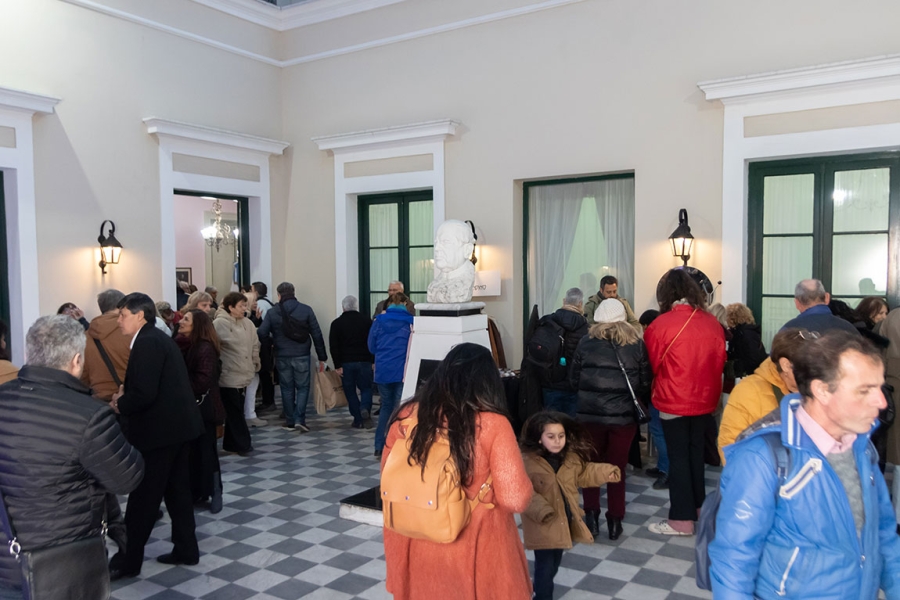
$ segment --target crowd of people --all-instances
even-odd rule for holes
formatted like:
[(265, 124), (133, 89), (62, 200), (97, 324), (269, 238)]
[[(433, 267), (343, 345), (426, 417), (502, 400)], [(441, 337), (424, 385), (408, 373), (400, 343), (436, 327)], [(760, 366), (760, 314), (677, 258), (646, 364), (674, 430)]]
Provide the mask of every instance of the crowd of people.
[[(892, 428), (892, 381), (900, 385), (900, 309), (889, 312), (882, 298), (865, 299), (856, 309), (831, 298), (817, 280), (800, 281), (794, 295), (799, 314), (775, 335), (768, 353), (751, 310), (743, 304), (707, 306), (707, 295), (683, 268), (666, 272), (657, 289), (658, 308), (636, 316), (610, 276), (587, 301), (577, 287), (567, 291), (561, 308), (537, 321), (527, 340), (524, 367), (538, 383), (543, 401), (516, 432), (495, 361), (489, 349), (468, 342), (455, 346), (411, 399), (400, 399), (415, 307), (396, 281), (372, 318), (360, 312), (356, 297), (343, 298), (341, 315), (330, 324), (329, 341), (334, 367), (341, 377), (353, 429), (374, 429), (374, 453), (384, 469), (396, 452), (424, 483), (435, 468), (448, 470), (473, 507), (453, 541), (441, 544), (385, 526), (386, 589), (399, 599), (454, 596), (469, 599), (551, 597), (564, 550), (600, 537), (603, 496), (607, 538), (614, 542), (622, 536), (627, 504), (625, 479), (646, 425), (657, 454), (653, 488), (669, 490), (669, 518), (648, 525), (653, 534), (694, 536), (706, 497), (705, 466), (724, 464), (714, 540), (709, 546), (711, 584), (715, 598), (875, 598), (880, 587), (891, 598), (900, 598), (900, 531), (882, 471), (900, 455), (898, 429)], [(195, 565), (200, 559), (193, 511), (221, 512), (224, 498), (218, 451), (253, 455), (253, 428), (269, 425), (260, 415), (276, 415), (274, 384), (280, 385), (283, 430), (305, 434), (312, 369), (325, 370), (329, 354), (313, 309), (298, 300), (292, 283), (280, 283), (274, 303), (260, 281), (249, 289), (219, 297), (215, 288), (180, 294), (178, 311), (143, 294), (106, 290), (97, 296), (100, 315), (88, 323), (79, 307), (65, 303), (55, 316), (42, 317), (27, 331), (26, 364), (18, 371), (6, 354), (5, 327), (0, 332), (0, 436), (38, 436), (44, 443), (0, 445), (0, 495), (15, 530), (0, 534), (27, 550), (98, 537), (106, 527), (119, 549), (107, 565), (110, 581), (139, 575), (146, 545), (164, 502), (171, 519), (171, 551), (156, 558), (161, 563)], [(13, 556), (0, 556), (0, 598), (21, 598), (22, 570)], [(446, 450), (447, 462), (437, 468), (429, 457), (438, 443)], [(81, 586), (88, 571), (64, 578), (64, 585)], [(374, 424), (373, 384), (382, 402)], [(530, 574), (524, 549), (534, 550), (534, 568)], [(115, 495), (128, 493), (123, 517)], [(521, 513), (522, 539), (513, 515)]]

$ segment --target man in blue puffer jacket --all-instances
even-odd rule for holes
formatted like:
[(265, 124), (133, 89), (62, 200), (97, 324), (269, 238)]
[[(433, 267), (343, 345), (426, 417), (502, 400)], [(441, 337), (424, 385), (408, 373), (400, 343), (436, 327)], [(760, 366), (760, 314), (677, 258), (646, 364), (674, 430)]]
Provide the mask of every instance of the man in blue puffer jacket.
[(407, 297), (400, 291), (389, 296), (385, 312), (377, 316), (369, 332), (368, 341), (368, 348), (375, 358), (375, 373), (374, 380), (378, 387), (381, 401), (380, 411), (375, 436), (375, 457), (380, 458), (386, 439), (386, 433), (390, 418), (401, 398), (408, 345), (414, 318), (406, 309)]
[[(880, 587), (889, 599), (900, 600), (900, 539), (884, 478), (877, 466), (877, 455), (869, 439), (885, 401), (881, 391), (884, 367), (879, 352), (859, 336), (837, 331), (813, 341), (792, 367), (800, 394), (786, 396), (778, 409), (746, 430), (735, 444), (725, 447), (727, 462), (720, 481), (721, 503), (717, 516), (715, 540), (709, 545), (710, 568), (714, 599), (876, 599)], [(763, 436), (777, 431), (789, 457), (790, 468), (781, 483), (776, 472), (776, 458)]]

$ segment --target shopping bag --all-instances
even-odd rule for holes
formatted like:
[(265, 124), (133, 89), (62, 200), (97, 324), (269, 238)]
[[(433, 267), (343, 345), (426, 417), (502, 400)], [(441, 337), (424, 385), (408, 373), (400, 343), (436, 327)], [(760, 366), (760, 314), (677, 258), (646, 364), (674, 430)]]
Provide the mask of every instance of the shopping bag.
[(335, 371), (329, 369), (315, 373), (315, 384), (314, 399), (317, 414), (324, 415), (329, 409), (347, 406), (347, 400), (343, 390), (341, 376)]

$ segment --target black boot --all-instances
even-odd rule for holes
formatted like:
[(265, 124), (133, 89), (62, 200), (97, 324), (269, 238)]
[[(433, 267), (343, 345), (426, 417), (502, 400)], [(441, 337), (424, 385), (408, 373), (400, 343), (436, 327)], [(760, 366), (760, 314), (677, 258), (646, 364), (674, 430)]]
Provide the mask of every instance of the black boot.
[(213, 475), (213, 493), (210, 502), (210, 511), (213, 515), (219, 513), (223, 507), (221, 473), (216, 471)]
[(609, 539), (612, 540), (617, 540), (623, 532), (622, 523), (622, 519), (613, 517), (607, 514), (607, 519)]
[(599, 525), (599, 510), (589, 510), (585, 512), (585, 520), (589, 530), (592, 536), (596, 538), (600, 534)]

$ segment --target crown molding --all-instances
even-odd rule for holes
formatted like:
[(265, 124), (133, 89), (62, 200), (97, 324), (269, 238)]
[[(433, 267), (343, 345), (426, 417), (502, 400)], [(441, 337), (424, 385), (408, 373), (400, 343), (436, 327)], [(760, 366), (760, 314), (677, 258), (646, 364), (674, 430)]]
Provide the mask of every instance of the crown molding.
[(92, 0), (61, 0), (61, 1), (107, 15), (196, 42), (274, 66), (284, 67), (283, 61), (256, 53), (183, 30), (98, 3)]
[[(406, 33), (284, 60), (274, 58), (249, 51), (245, 49), (202, 36), (101, 4), (93, 0), (59, 0), (64, 2), (180, 37), (270, 65), (284, 68), (389, 45), (492, 22), (586, 1), (587, 0), (545, 0), (526, 6), (492, 13)], [(310, 6), (305, 4), (283, 9), (267, 6), (260, 0), (192, 0), (202, 4), (232, 2), (260, 4), (265, 11), (273, 10), (286, 12)], [(355, 3), (360, 5), (364, 2), (384, 6), (406, 0), (335, 0), (336, 3)], [(336, 15), (311, 22), (319, 22), (344, 15)], [(352, 14), (362, 11), (356, 10), (344, 14)], [(334, 5), (331, 10), (339, 10)], [(371, 10), (374, 6), (364, 10)]]
[(195, 2), (270, 29), (281, 32), (379, 8), (404, 1), (405, 0), (313, 0), (300, 4), (284, 7), (278, 7), (259, 0), (192, 0)]
[(36, 113), (49, 114), (53, 114), (55, 105), (59, 103), (60, 99), (5, 87), (0, 87), (0, 108), (28, 112), (32, 114)]
[(378, 148), (390, 145), (407, 144), (435, 140), (442, 140), (455, 135), (461, 123), (450, 119), (443, 119), (419, 123), (326, 136), (313, 137), (312, 141), (323, 151), (331, 151), (337, 154)]
[(586, 0), (545, 0), (535, 4), (497, 12), (423, 29), (336, 49), (285, 60), (281, 64), (288, 67), (352, 53), (447, 32), (542, 11), (585, 1)]
[(159, 137), (171, 137), (206, 143), (210, 143), (234, 149), (247, 150), (268, 155), (280, 155), (291, 143), (236, 132), (153, 117), (148, 117), (143, 119), (149, 134)]
[(702, 82), (698, 83), (698, 87), (705, 93), (707, 100), (720, 100), (725, 104), (742, 102), (762, 96), (771, 97), (810, 88), (834, 87), (865, 83), (875, 80), (900, 76), (900, 55), (887, 55), (868, 59), (846, 61), (815, 66)]

